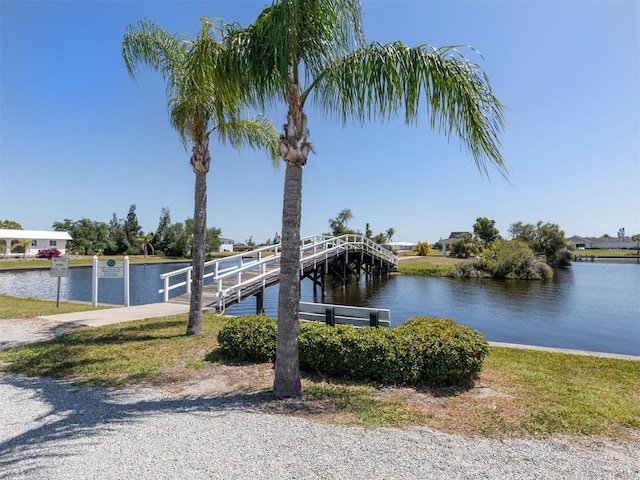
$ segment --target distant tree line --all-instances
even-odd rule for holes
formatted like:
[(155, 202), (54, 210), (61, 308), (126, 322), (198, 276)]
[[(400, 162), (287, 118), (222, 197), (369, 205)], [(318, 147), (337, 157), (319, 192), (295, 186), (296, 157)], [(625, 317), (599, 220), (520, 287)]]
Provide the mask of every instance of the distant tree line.
[[(182, 222), (172, 223), (168, 207), (163, 209), (155, 232), (144, 233), (138, 221), (136, 213), (136, 205), (132, 203), (125, 218), (119, 218), (115, 212), (108, 223), (82, 218), (78, 220), (66, 219), (54, 222), (52, 226), (55, 231), (67, 231), (73, 239), (67, 243), (67, 249), (70, 253), (86, 255), (100, 254), (111, 255), (161, 255), (180, 258), (190, 257), (193, 243), (193, 220), (189, 218)], [(207, 229), (206, 252), (218, 252), (220, 245), (220, 229), (213, 227)]]

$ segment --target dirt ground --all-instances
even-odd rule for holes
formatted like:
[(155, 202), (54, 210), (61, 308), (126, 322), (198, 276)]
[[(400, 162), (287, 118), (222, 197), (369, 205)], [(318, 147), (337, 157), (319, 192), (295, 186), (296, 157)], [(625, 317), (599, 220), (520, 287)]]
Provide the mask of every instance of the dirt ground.
[[(330, 396), (319, 399), (291, 400), (274, 400), (271, 396), (274, 374), (273, 364), (219, 365), (207, 365), (196, 369), (184, 365), (167, 368), (151, 385), (167, 392), (176, 397), (195, 398), (233, 397), (239, 395), (253, 396), (264, 401), (256, 402), (258, 408), (272, 412), (297, 416), (326, 423), (350, 425), (359, 423), (348, 410), (337, 406)], [(507, 419), (517, 414), (517, 410), (510, 406), (511, 396), (499, 390), (490, 374), (483, 373), (473, 389), (462, 391), (437, 389), (391, 388), (387, 387), (375, 390), (374, 398), (391, 402), (401, 399), (408, 409), (412, 418), (406, 426), (418, 424), (445, 432), (466, 435), (477, 435), (481, 418), (487, 414), (493, 417), (499, 413)], [(303, 387), (329, 385), (326, 379), (303, 375)]]

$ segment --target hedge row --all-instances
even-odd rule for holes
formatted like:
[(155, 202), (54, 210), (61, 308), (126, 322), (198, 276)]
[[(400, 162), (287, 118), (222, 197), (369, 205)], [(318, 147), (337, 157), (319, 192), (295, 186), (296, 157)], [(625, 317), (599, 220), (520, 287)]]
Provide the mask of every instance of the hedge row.
[[(305, 370), (351, 379), (372, 381), (387, 385), (404, 384), (439, 386), (471, 386), (481, 369), (483, 361), (489, 351), (488, 343), (480, 333), (468, 327), (460, 325), (449, 319), (415, 317), (396, 328), (357, 328), (346, 324), (332, 327), (316, 322), (300, 322), (299, 345), (300, 367)], [(224, 352), (232, 359), (255, 361), (274, 361), (276, 354), (277, 321), (264, 316), (245, 316), (230, 319), (218, 334), (218, 341)]]

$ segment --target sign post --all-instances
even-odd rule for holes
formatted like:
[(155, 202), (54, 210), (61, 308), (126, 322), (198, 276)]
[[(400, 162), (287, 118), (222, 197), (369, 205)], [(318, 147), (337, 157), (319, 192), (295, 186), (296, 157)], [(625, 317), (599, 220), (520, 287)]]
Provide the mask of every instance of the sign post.
[(98, 301), (98, 278), (104, 278), (109, 279), (120, 278), (124, 278), (124, 306), (129, 307), (130, 305), (129, 290), (129, 256), (124, 256), (124, 262), (118, 262), (114, 259), (109, 259), (105, 262), (99, 262), (97, 256), (93, 256), (92, 279), (92, 305), (96, 308)]
[(50, 277), (57, 277), (57, 288), (56, 307), (59, 308), (60, 294), (60, 289), (61, 277), (69, 277), (69, 257), (58, 257), (56, 258), (51, 258), (51, 262)]

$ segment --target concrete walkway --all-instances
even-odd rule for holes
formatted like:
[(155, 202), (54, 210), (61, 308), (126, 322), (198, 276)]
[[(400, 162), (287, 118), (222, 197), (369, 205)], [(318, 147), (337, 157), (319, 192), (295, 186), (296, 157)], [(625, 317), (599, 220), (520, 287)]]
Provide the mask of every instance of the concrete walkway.
[(189, 305), (183, 304), (164, 302), (144, 305), (95, 310), (80, 312), (61, 314), (42, 316), (37, 318), (53, 321), (88, 326), (99, 326), (150, 318), (154, 318), (185, 314), (189, 312)]
[(604, 352), (597, 352), (572, 349), (538, 346), (518, 344), (497, 342), (489, 342), (490, 346), (517, 349), (523, 349), (561, 353), (574, 354), (579, 355), (600, 357), (618, 359), (640, 361), (640, 356), (619, 354)]

